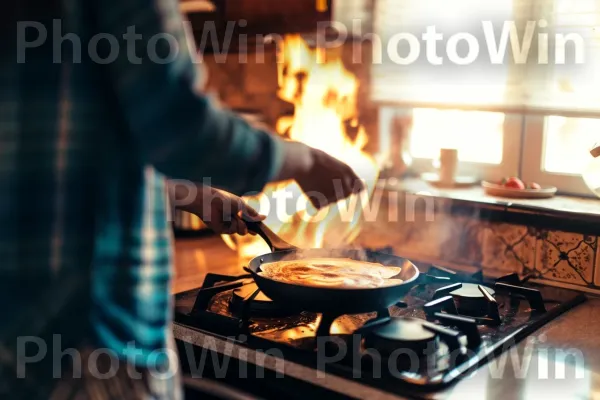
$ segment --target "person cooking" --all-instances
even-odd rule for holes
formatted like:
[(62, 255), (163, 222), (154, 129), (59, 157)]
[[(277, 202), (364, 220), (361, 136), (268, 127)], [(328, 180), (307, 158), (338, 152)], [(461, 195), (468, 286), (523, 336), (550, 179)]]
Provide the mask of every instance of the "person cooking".
[[(185, 209), (206, 217), (200, 210), (205, 196), (219, 190), (220, 199), (234, 204), (229, 215), (217, 206), (211, 208), (209, 225), (217, 231), (247, 233), (244, 218), (262, 219), (233, 194), (261, 191), (266, 183), (295, 179), (305, 192), (318, 192), (324, 200), (319, 207), (363, 189), (351, 168), (326, 154), (302, 144), (286, 141), (250, 126), (236, 115), (214, 106), (196, 87), (201, 78), (187, 49), (181, 16), (176, 0), (10, 0), (3, 6), (0, 75), (0, 295), (3, 301), (0, 332), (0, 398), (178, 399), (182, 395), (176, 374), (166, 373), (177, 368), (177, 360), (172, 358), (170, 285), (173, 272), (172, 229), (167, 217), (167, 178), (190, 181), (199, 194)], [(147, 50), (152, 45), (163, 61), (170, 53), (169, 40), (155, 40), (166, 35), (177, 40), (179, 51), (167, 62), (156, 62)], [(133, 48), (127, 48), (125, 36), (133, 26), (138, 37)], [(37, 40), (42, 28), (48, 33), (43, 43)], [(61, 29), (53, 29), (53, 20), (61, 21)], [(214, 187), (200, 185), (208, 177)], [(113, 39), (120, 45), (114, 54)], [(88, 51), (94, 41), (96, 54)], [(82, 42), (79, 50), (75, 38)]]

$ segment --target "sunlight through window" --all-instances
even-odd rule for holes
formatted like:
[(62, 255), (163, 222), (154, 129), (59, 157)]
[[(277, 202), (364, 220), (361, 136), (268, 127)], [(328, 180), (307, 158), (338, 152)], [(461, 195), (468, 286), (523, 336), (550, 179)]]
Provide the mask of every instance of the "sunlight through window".
[(504, 113), (463, 111), (455, 110), (414, 109), (413, 120), (413, 128), (410, 140), (410, 151), (412, 156), (416, 158), (437, 159), (441, 148), (454, 148), (459, 151), (459, 160), (468, 162), (494, 164), (500, 164), (503, 159)]
[(596, 144), (600, 144), (600, 119), (567, 118), (563, 117), (553, 116), (547, 118), (546, 127), (544, 163), (544, 170), (550, 172), (574, 174), (581, 174), (589, 161), (589, 152)]

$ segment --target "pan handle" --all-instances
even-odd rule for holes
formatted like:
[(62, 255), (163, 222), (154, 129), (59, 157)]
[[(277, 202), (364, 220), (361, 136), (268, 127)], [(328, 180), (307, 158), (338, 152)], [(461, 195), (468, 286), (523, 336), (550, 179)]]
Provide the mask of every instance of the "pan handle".
[(251, 231), (257, 234), (266, 242), (269, 247), (273, 252), (277, 251), (290, 250), (297, 250), (298, 248), (288, 243), (282, 239), (275, 233), (271, 230), (262, 222), (244, 221), (249, 231)]

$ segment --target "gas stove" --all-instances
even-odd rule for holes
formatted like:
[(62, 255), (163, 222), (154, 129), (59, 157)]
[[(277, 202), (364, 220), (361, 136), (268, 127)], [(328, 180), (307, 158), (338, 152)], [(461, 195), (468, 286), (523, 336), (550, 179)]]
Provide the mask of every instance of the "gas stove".
[(386, 310), (375, 310), (371, 313), (355, 315), (331, 316), (302, 311), (289, 304), (277, 304), (260, 292), (249, 275), (231, 276), (208, 274), (202, 287), (176, 295), (176, 322), (207, 334), (233, 341), (238, 344), (256, 350), (278, 349), (285, 359), (361, 382), (392, 393), (409, 390), (420, 393), (436, 391), (452, 384), (472, 370), (484, 364), (533, 333), (543, 325), (584, 301), (586, 296), (578, 292), (535, 284), (514, 274), (497, 279), (489, 279), (480, 271), (474, 274), (454, 271), (431, 265), (425, 272), (431, 278), (414, 288), (395, 305)]

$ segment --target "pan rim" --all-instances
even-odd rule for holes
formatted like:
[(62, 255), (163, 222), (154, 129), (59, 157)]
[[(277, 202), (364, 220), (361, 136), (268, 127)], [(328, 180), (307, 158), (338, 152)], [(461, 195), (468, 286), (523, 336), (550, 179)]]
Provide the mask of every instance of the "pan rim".
[[(376, 287), (359, 288), (361, 287), (351, 288), (303, 285), (281, 281), (265, 276), (259, 275), (258, 271), (263, 263), (259, 261), (261, 258), (271, 254), (284, 253), (295, 253), (298, 251), (292, 250), (285, 250), (280, 252), (268, 253), (256, 257), (251, 260), (248, 265), (252, 275), (261, 279), (268, 280), (275, 283), (284, 284), (300, 288), (314, 289), (321, 290), (342, 291), (346, 292), (351, 291), (377, 291), (395, 288), (409, 284), (417, 280), (420, 274), (420, 271), (416, 265), (409, 259), (399, 256), (385, 254), (385, 255), (401, 259), (408, 263), (415, 272), (415, 274), (409, 279), (395, 285)], [(325, 249), (303, 249), (307, 251), (328, 251)], [(257, 259), (259, 262), (255, 272), (254, 268), (249, 267), (254, 264)], [(371, 253), (384, 255), (384, 253), (370, 252)], [(382, 264), (382, 265), (387, 267), (387, 265)]]

